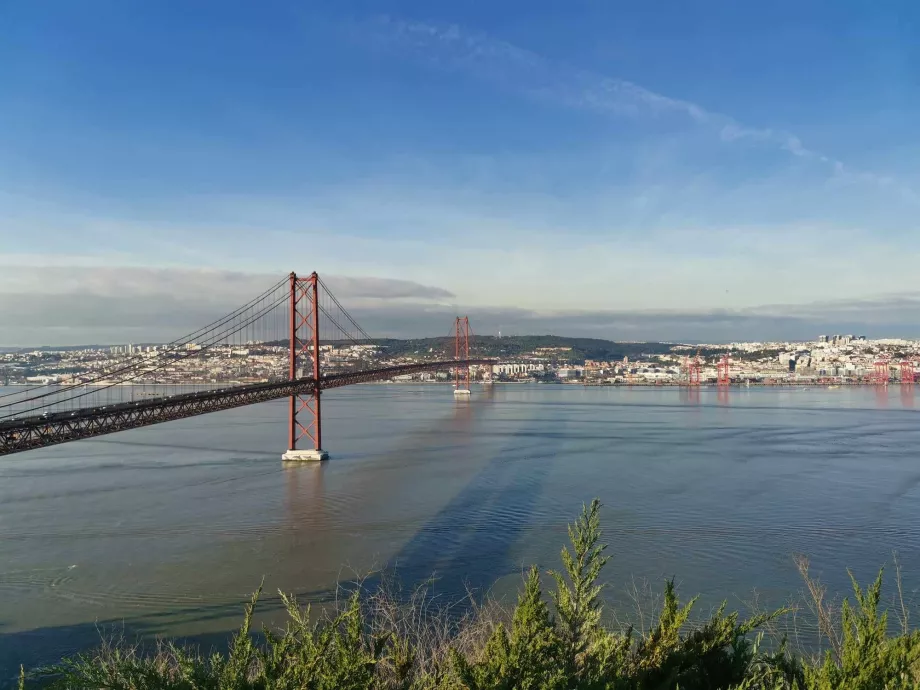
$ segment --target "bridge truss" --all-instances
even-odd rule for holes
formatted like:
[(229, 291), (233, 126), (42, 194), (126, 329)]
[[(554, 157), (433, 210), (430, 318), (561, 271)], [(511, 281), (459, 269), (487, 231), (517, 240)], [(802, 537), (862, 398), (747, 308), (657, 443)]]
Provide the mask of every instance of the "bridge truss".
[[(361, 356), (362, 348), (373, 349), (373, 341), (315, 273), (304, 279), (294, 274), (231, 314), (172, 343), (113, 360), (102, 357), (97, 368), (62, 385), (32, 387), (0, 395), (0, 456), (288, 397), (289, 405), (288, 459), (323, 459), (320, 397), (323, 390), (423, 372), (449, 371), (468, 372), (470, 365), (493, 363), (489, 358), (470, 358), (468, 340), (449, 357), (449, 341), (440, 360), (383, 365), (376, 358)], [(257, 382), (198, 380), (200, 371), (214, 371), (214, 361), (246, 351), (267, 352), (268, 369)], [(359, 353), (344, 365), (335, 361), (336, 345)], [(278, 367), (287, 358), (287, 372)]]

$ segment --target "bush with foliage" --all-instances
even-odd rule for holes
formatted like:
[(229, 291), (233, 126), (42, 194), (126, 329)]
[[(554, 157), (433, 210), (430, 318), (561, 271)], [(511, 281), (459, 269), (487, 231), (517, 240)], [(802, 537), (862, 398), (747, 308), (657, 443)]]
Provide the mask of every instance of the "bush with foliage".
[[(250, 627), (261, 587), (246, 606), (243, 624), (231, 641), (227, 653), (205, 654), (165, 642), (149, 655), (134, 646), (108, 644), (20, 678), (20, 688), (47, 686), (70, 689), (101, 688), (116, 690), (357, 690), (361, 689), (476, 690), (707, 690), (720, 688), (742, 690), (903, 690), (920, 688), (920, 632), (909, 630), (905, 619), (899, 635), (889, 635), (887, 613), (879, 611), (882, 573), (864, 592), (853, 579), (855, 605), (843, 603), (838, 627), (832, 631), (826, 614), (821, 625), (835, 644), (822, 658), (799, 658), (788, 652), (784, 639), (765, 652), (761, 628), (786, 612), (782, 610), (741, 620), (723, 606), (700, 624), (689, 624), (696, 598), (681, 604), (673, 580), (667, 582), (656, 622), (647, 632), (604, 628), (600, 576), (608, 557), (601, 542), (600, 505), (596, 499), (569, 528), (570, 547), (562, 549), (563, 572), (550, 572), (554, 587), (547, 602), (536, 566), (529, 569), (516, 606), (509, 612), (494, 604), (476, 605), (458, 617), (449, 610), (432, 608), (424, 595), (414, 594), (407, 602), (384, 592), (353, 592), (342, 605), (316, 619), (292, 597), (281, 595), (289, 617), (285, 630), (264, 630), (258, 642)], [(826, 613), (815, 581), (809, 578), (804, 574), (821, 613)]]

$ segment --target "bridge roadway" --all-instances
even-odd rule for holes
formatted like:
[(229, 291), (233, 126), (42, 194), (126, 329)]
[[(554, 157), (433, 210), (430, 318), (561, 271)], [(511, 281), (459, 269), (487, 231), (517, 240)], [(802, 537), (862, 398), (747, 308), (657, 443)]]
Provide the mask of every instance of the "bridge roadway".
[[(128, 402), (57, 412), (51, 412), (0, 422), (0, 456), (97, 436), (259, 403), (281, 398), (313, 392), (315, 383), (313, 377), (304, 377), (296, 380), (244, 385), (221, 389), (153, 398), (135, 402)], [(387, 379), (400, 375), (448, 369), (457, 366), (495, 363), (490, 359), (470, 359), (466, 360), (450, 360), (404, 365), (361, 371), (337, 373), (321, 377), (321, 390)]]

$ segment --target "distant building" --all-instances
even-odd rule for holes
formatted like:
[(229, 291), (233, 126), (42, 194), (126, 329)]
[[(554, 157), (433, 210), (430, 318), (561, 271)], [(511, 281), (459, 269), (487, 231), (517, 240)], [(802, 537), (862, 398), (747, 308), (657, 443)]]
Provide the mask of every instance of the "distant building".
[(821, 343), (827, 343), (828, 341), (828, 336), (826, 335), (819, 335), (818, 338), (818, 342)]
[(531, 372), (543, 372), (545, 368), (544, 364), (531, 362), (519, 362), (515, 363), (501, 363), (493, 366), (492, 369), (493, 374), (500, 374), (512, 376), (514, 375), (527, 374)]
[(574, 379), (579, 378), (582, 374), (582, 370), (573, 368), (562, 368), (557, 371), (557, 376), (561, 379)]

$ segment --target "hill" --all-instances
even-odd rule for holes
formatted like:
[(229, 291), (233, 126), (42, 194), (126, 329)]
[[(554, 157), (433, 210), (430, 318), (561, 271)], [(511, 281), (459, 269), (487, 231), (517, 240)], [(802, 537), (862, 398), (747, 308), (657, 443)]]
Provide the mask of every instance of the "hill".
[[(632, 361), (643, 355), (669, 353), (674, 344), (657, 342), (619, 342), (601, 339), (557, 336), (553, 335), (525, 335), (521, 336), (472, 336), (470, 343), (470, 356), (506, 358), (514, 358), (529, 354), (540, 348), (557, 348), (556, 352), (547, 352), (546, 356), (557, 361), (581, 364), (587, 359), (610, 361), (621, 360), (627, 355)], [(454, 353), (454, 340), (448, 337), (414, 339), (378, 339), (373, 341), (383, 347), (388, 355), (397, 356), (436, 354), (452, 357)]]

